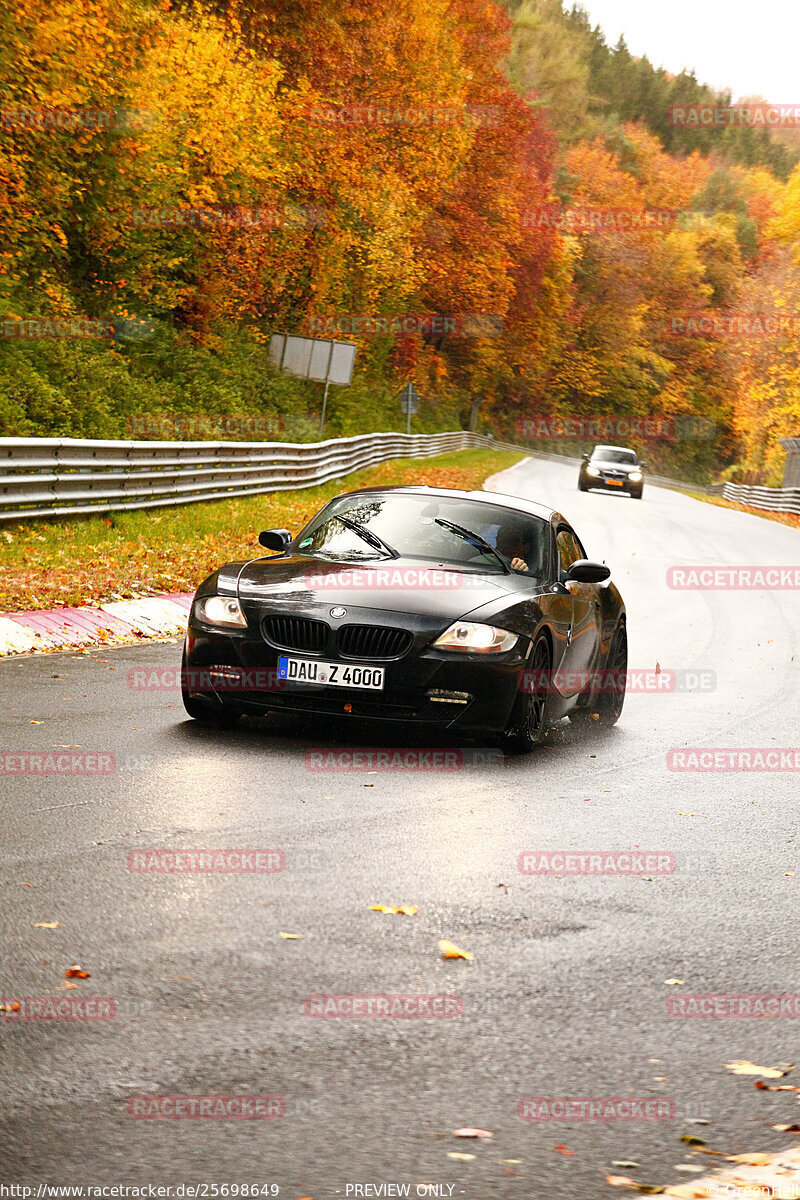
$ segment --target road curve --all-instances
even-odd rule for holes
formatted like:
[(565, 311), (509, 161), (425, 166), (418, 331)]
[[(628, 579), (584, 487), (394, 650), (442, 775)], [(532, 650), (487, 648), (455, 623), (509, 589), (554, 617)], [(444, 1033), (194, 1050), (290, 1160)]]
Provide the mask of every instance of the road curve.
[[(288, 1198), (381, 1195), (355, 1185), (436, 1185), (446, 1197), (612, 1197), (605, 1174), (628, 1174), (650, 1184), (687, 1181), (674, 1166), (699, 1161), (679, 1138), (694, 1133), (724, 1153), (777, 1149), (787, 1141), (771, 1124), (797, 1121), (796, 1095), (760, 1091), (721, 1065), (742, 1058), (764, 1065), (792, 1061), (797, 1029), (789, 1019), (680, 1019), (666, 1015), (670, 996), (800, 992), (794, 924), (799, 883), (796, 771), (671, 771), (669, 750), (798, 747), (799, 610), (797, 590), (680, 590), (666, 586), (670, 567), (798, 566), (800, 535), (786, 526), (648, 486), (643, 500), (577, 491), (575, 468), (530, 458), (493, 481), (493, 487), (550, 503), (573, 521), (591, 557), (607, 560), (628, 607), (631, 669), (694, 672), (694, 689), (630, 693), (619, 725), (607, 736), (563, 724), (528, 758), (474, 757), (458, 771), (419, 771), (310, 771), (308, 750), (380, 744), (358, 730), (273, 719), (217, 734), (186, 720), (175, 690), (131, 688), (131, 670), (177, 667), (176, 642), (2, 662), (4, 750), (113, 754), (117, 770), (96, 776), (7, 774), (2, 778), (2, 996), (112, 999), (117, 1013), (111, 1021), (1, 1021), (0, 1179), (23, 1184), (276, 1184)], [(149, 848), (279, 848), (287, 857), (279, 873), (145, 873), (128, 870), (130, 851)], [(454, 1019), (316, 1019), (305, 1014), (308, 995), (446, 994), (461, 998), (462, 1015)], [(676, 857), (670, 873), (624, 876), (520, 874), (521, 852), (564, 851), (658, 851)], [(128, 1114), (131, 1096), (280, 1096), (283, 1116), (272, 1119), (139, 1119)], [(524, 1097), (658, 1098), (672, 1102), (671, 1120), (531, 1121), (517, 1115)], [(443, 937), (474, 953), (474, 961), (443, 961), (436, 944)], [(376, 903), (418, 905), (411, 918), (368, 911)], [(454, 1139), (451, 1132), (466, 1126), (495, 1131), (488, 1140)], [(74, 963), (91, 973), (67, 989), (64, 971)]]

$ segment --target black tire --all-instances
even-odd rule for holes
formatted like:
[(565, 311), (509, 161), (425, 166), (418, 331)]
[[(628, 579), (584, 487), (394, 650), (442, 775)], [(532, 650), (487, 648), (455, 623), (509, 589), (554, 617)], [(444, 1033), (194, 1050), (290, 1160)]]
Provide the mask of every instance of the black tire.
[(240, 714), (219, 704), (211, 702), (207, 703), (189, 695), (184, 683), (186, 671), (186, 659), (184, 650), (181, 667), (182, 689), (182, 699), (185, 710), (190, 717), (202, 724), (217, 729), (227, 729), (232, 728), (239, 722)]
[(584, 492), (588, 490), (588, 485), (584, 482), (582, 478), (579, 478), (578, 487), (578, 491)]
[(514, 705), (503, 739), (504, 748), (512, 753), (527, 753), (542, 741), (547, 728), (547, 682), (552, 665), (549, 641), (544, 634), (540, 634), (535, 643), (525, 669), (544, 681), (544, 685), (539, 684), (534, 691), (521, 692)]
[(586, 707), (574, 709), (568, 714), (571, 721), (580, 724), (594, 723), (604, 729), (611, 729), (618, 721), (622, 712), (625, 697), (628, 659), (627, 652), (627, 635), (625, 622), (621, 621), (615, 631), (610, 644), (603, 674), (605, 680), (603, 690), (593, 703)]
[(643, 499), (643, 490), (640, 491), (636, 493), (632, 493), (633, 498), (639, 500)]

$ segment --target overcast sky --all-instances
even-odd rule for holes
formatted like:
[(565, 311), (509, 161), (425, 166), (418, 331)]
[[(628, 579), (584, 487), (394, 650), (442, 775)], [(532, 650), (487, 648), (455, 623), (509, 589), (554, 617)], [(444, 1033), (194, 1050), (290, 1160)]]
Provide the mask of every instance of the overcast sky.
[(647, 55), (653, 64), (677, 74), (682, 68), (694, 69), (699, 81), (720, 89), (729, 87), (735, 99), (758, 94), (774, 104), (800, 104), (800, 0), (667, 0), (666, 4), (647, 0), (577, 0), (588, 13), (593, 26), (599, 24), (610, 44), (615, 44), (622, 33), (632, 54)]

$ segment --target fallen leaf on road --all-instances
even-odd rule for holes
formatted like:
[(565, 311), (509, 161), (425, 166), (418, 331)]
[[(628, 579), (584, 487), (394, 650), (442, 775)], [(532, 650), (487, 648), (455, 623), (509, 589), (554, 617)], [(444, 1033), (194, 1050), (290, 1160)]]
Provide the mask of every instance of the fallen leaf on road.
[(739, 1075), (761, 1075), (767, 1078), (778, 1078), (783, 1076), (784, 1071), (778, 1069), (767, 1067), (762, 1067), (745, 1060), (737, 1060), (733, 1062), (722, 1065), (734, 1074)]
[(727, 1161), (735, 1162), (751, 1166), (762, 1166), (769, 1165), (772, 1161), (773, 1156), (765, 1153), (746, 1153), (738, 1155), (727, 1155)]
[(551, 1148), (565, 1157), (571, 1157), (576, 1156), (576, 1152), (570, 1149), (564, 1144), (556, 1144)]
[(450, 941), (445, 939), (440, 939), (438, 945), (444, 959), (457, 959), (474, 960), (474, 955), (470, 952), (460, 949)]
[(776, 1131), (789, 1132), (800, 1132), (800, 1124), (776, 1124), (771, 1127)]
[(32, 923), (33, 927), (50, 929), (54, 929), (59, 927), (59, 922), (40, 922)]
[(640, 1164), (637, 1162), (629, 1160), (612, 1160), (611, 1165), (616, 1168), (635, 1169), (640, 1168)]
[(761, 1090), (776, 1091), (789, 1091), (796, 1092), (800, 1091), (800, 1087), (795, 1085), (768, 1085), (759, 1080), (755, 1082), (755, 1087)]
[(454, 1137), (488, 1139), (494, 1136), (492, 1131), (474, 1128), (463, 1128), (452, 1132)]
[(65, 971), (65, 978), (69, 979), (72, 978), (77, 978), (84, 979), (90, 977), (90, 972), (83, 971), (79, 965), (73, 965)]
[(684, 984), (683, 980), (675, 978), (671, 978), (664, 980), (665, 984), (670, 985), (674, 985), (679, 986)]
[(687, 1145), (698, 1146), (705, 1146), (707, 1143), (703, 1140), (693, 1135), (685, 1134), (681, 1136), (680, 1140)]
[(674, 1170), (687, 1173), (701, 1173), (705, 1169), (702, 1167), (697, 1165), (681, 1163), (674, 1166)]
[(406, 915), (411, 916), (415, 914), (418, 910), (418, 906), (408, 905), (395, 906), (391, 905), (376, 904), (368, 906), (369, 910), (376, 911), (386, 914)]
[(7, 1012), (20, 1011), (20, 1004), (15, 1002), (8, 1006), (0, 1005), (0, 1012)]
[(448, 1152), (447, 1157), (454, 1160), (463, 1161), (472, 1161), (476, 1159), (476, 1155), (454, 1152)]
[(38, 725), (43, 723), (43, 721), (39, 720), (32, 720), (28, 722), (33, 725)]
[(629, 1189), (638, 1191), (640, 1186), (638, 1182), (629, 1177), (616, 1175), (607, 1175), (606, 1182), (609, 1186), (616, 1187), (624, 1187)]
[(297, 940), (301, 939), (306, 935), (300, 935), (293, 933), (279, 931), (278, 936), (285, 940)]

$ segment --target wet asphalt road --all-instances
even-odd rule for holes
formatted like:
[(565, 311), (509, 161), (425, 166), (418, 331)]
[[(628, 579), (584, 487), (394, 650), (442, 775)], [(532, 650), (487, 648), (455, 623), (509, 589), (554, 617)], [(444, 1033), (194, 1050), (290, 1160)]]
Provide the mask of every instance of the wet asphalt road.
[[(620, 725), (607, 736), (562, 724), (530, 758), (479, 760), (458, 772), (331, 773), (307, 770), (305, 751), (322, 746), (387, 744), (379, 736), (276, 719), (212, 733), (185, 719), (177, 692), (130, 689), (130, 668), (178, 666), (178, 643), (16, 659), (2, 663), (4, 750), (81, 748), (115, 755), (118, 771), (104, 778), (6, 776), (2, 781), (1, 995), (109, 998), (117, 1005), (110, 1022), (1, 1022), (0, 1183), (276, 1185), (287, 1198), (381, 1195), (355, 1185), (435, 1185), (444, 1196), (587, 1198), (620, 1195), (603, 1182), (609, 1172), (651, 1183), (687, 1182), (677, 1163), (714, 1163), (679, 1141), (688, 1132), (726, 1153), (781, 1148), (792, 1137), (769, 1126), (800, 1119), (796, 1094), (759, 1091), (721, 1066), (737, 1058), (772, 1065), (798, 1057), (797, 1023), (789, 1020), (669, 1018), (665, 1001), (674, 994), (800, 992), (796, 921), (800, 865), (797, 842), (798, 774), (670, 773), (666, 751), (684, 747), (789, 747), (799, 745), (800, 604), (797, 591), (673, 591), (665, 585), (667, 568), (684, 564), (798, 564), (800, 534), (779, 524), (648, 487), (644, 501), (577, 491), (572, 467), (530, 460), (506, 474), (503, 489), (553, 503), (573, 521), (592, 557), (607, 559), (628, 606), (631, 667), (705, 671), (716, 685), (688, 692), (629, 695)], [(516, 870), (525, 850), (623, 850), (635, 848), (676, 854), (673, 874), (632, 878), (524, 876)], [(287, 870), (273, 874), (145, 874), (128, 871), (127, 853), (142, 848), (259, 847), (285, 850)], [(304, 997), (320, 994), (450, 993), (461, 998), (464, 1014), (456, 1019), (313, 1019), (304, 1013)], [(143, 1095), (279, 1095), (286, 1115), (271, 1120), (137, 1120), (128, 1115), (128, 1098)], [(530, 1123), (517, 1116), (521, 1097), (660, 1097), (675, 1101), (672, 1120)], [(473, 952), (475, 961), (443, 961), (436, 944), (443, 936)], [(419, 905), (413, 918), (370, 912), (373, 903)], [(490, 1141), (455, 1140), (451, 1132), (467, 1125), (495, 1131)], [(65, 991), (64, 970), (74, 963), (92, 974)]]

